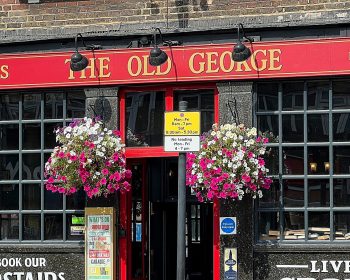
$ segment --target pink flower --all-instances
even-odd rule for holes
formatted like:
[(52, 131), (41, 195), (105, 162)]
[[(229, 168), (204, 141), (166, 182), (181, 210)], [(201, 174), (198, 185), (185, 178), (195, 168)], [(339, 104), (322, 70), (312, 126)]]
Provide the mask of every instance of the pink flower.
[(62, 158), (66, 157), (65, 156), (64, 152), (60, 151), (58, 154), (58, 157), (62, 159)]
[(103, 175), (108, 175), (109, 173), (108, 169), (104, 168), (105, 169), (101, 169), (103, 170), (101, 171)]
[(130, 170), (126, 170), (125, 173), (125, 177), (126, 179), (130, 179), (132, 176), (132, 174)]
[(264, 166), (265, 164), (265, 163), (264, 159), (260, 158), (258, 159), (258, 163), (260, 166)]
[(251, 181), (251, 177), (245, 174), (242, 175), (242, 180), (247, 183), (249, 183)]
[(53, 177), (49, 177), (48, 181), (46, 181), (50, 184), (54, 183), (54, 178)]
[(100, 180), (100, 184), (105, 185), (107, 182), (106, 178), (103, 178)]
[(62, 194), (66, 192), (65, 188), (63, 187), (59, 187), (58, 190), (58, 192)]
[(214, 195), (212, 191), (208, 191), (207, 196), (208, 199), (211, 200), (213, 200), (211, 199), (215, 196)]

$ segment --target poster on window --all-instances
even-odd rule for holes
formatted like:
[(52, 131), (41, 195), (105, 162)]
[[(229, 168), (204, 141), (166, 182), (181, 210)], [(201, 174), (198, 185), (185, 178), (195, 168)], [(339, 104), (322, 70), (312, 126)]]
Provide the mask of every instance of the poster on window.
[(115, 209), (111, 207), (104, 208), (98, 207), (96, 208), (85, 208), (86, 233), (85, 234), (86, 238), (85, 243), (85, 252), (86, 280), (112, 280), (115, 276), (115, 268), (114, 264), (115, 260), (115, 227), (114, 229), (115, 221)]

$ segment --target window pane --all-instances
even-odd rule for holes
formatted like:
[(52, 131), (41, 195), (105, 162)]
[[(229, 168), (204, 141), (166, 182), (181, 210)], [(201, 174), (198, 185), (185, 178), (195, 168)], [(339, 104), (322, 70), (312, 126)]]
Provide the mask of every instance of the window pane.
[(350, 114), (347, 114), (343, 113), (341, 114), (333, 114), (333, 141), (349, 141), (350, 139)]
[(334, 236), (336, 240), (342, 240), (349, 239), (350, 233), (349, 235), (350, 229), (350, 212), (335, 212), (334, 215)]
[(32, 214), (28, 215), (23, 215), (23, 239), (26, 240), (40, 240), (40, 215)]
[(339, 147), (337, 146), (333, 148), (333, 150), (334, 156), (333, 154), (334, 160), (334, 174), (349, 174), (350, 172), (350, 146)]
[(329, 174), (329, 148), (327, 147), (308, 147), (308, 174)]
[[(201, 105), (200, 109), (207, 109), (214, 110), (214, 90), (210, 89), (211, 90), (203, 90), (203, 93), (202, 93), (201, 94)], [(201, 89), (201, 93), (202, 91)]]
[(56, 192), (54, 193), (45, 189), (44, 200), (44, 209), (47, 210), (58, 210), (63, 208), (63, 195)]
[(278, 116), (276, 115), (273, 115), (269, 116), (257, 116), (257, 122), (258, 126), (257, 127), (258, 131), (265, 132), (272, 132), (273, 136), (277, 137), (279, 134), (278, 126), (279, 126), (278, 120)]
[(23, 196), (22, 201), (23, 199), (23, 209), (26, 210), (40, 210), (41, 206), (41, 185), (39, 184), (23, 184), (22, 186)]
[(278, 110), (278, 83), (263, 83), (257, 85), (258, 99), (258, 111), (274, 111)]
[(279, 172), (279, 152), (278, 147), (269, 147), (266, 149), (265, 160), (265, 165), (269, 170), (269, 175), (277, 175)]
[(280, 224), (279, 217), (279, 213), (277, 212), (260, 212), (259, 215), (259, 239), (262, 240), (278, 240), (279, 238), (279, 227), (280, 229), (279, 222)]
[(14, 93), (11, 93), (7, 94), (0, 94), (0, 112), (1, 120), (18, 120), (19, 118), (19, 94)]
[(62, 214), (46, 214), (44, 217), (45, 236), (45, 240), (52, 240), (63, 239), (63, 218)]
[(283, 160), (284, 158), (283, 167), (283, 173), (286, 174), (294, 174), (299, 175), (304, 173), (304, 149), (301, 147), (286, 147), (288, 148), (283, 148)]
[(40, 180), (41, 178), (41, 155), (39, 154), (24, 154), (22, 155), (23, 163), (23, 167), (22, 178), (25, 180)]
[(214, 123), (214, 112), (201, 112), (201, 133), (206, 132), (210, 130), (211, 130), (212, 126)]
[(284, 197), (283, 199), (285, 208), (286, 207), (300, 207), (304, 206), (304, 181), (305, 180), (302, 179), (298, 180), (283, 180)]
[(63, 127), (63, 123), (48, 123), (44, 124), (44, 148), (47, 149), (51, 149), (58, 145), (58, 144), (56, 141), (56, 133), (53, 131), (55, 130), (59, 127)]
[(18, 214), (0, 214), (0, 240), (15, 240), (19, 238), (19, 221)]
[(304, 140), (304, 119), (303, 115), (283, 115), (282, 118), (282, 126), (283, 136), (282, 141), (285, 142), (303, 142)]
[(47, 93), (49, 94), (45, 94), (45, 118), (48, 119), (59, 119), (63, 118), (63, 98), (64, 94), (62, 93)]
[(260, 208), (268, 208), (279, 207), (280, 205), (279, 201), (280, 199), (280, 188), (278, 180), (277, 181), (275, 180), (271, 186), (270, 189), (265, 191), (263, 189), (263, 197), (258, 200), (259, 209)]
[(320, 82), (308, 82), (307, 85), (308, 96), (307, 101), (308, 99), (307, 109), (309, 110), (313, 110), (328, 109), (329, 107), (329, 83), (328, 81), (324, 82), (322, 81), (318, 81)]
[(329, 240), (330, 228), (330, 216), (329, 212), (310, 212), (308, 213), (309, 217), (309, 239), (318, 240)]
[(32, 93), (30, 94), (23, 94), (23, 119), (40, 119), (41, 117), (41, 94)]
[(36, 149), (40, 149), (41, 145), (41, 125), (42, 124), (39, 123), (35, 124), (23, 124), (23, 149), (25, 150)]
[(293, 83), (284, 83), (283, 86), (283, 96), (282, 101), (283, 99), (283, 104), (282, 109), (285, 110), (303, 110), (303, 101), (304, 83), (302, 82), (295, 82)]
[(188, 111), (201, 111), (201, 131), (202, 133), (210, 130), (214, 122), (214, 89), (201, 89), (199, 90), (178, 90), (174, 91), (174, 111), (179, 110), (179, 101), (188, 101)]
[(300, 240), (305, 239), (305, 234), (304, 217), (304, 213), (302, 212), (285, 212), (284, 215), (284, 229), (285, 227), (284, 234), (284, 239), (287, 240)]
[(328, 207), (330, 204), (330, 196), (329, 181), (328, 179), (322, 180), (313, 179), (309, 179), (308, 182), (308, 206), (311, 207)]
[(309, 142), (328, 142), (329, 140), (329, 116), (328, 114), (324, 114), (320, 115), (316, 114), (314, 115), (308, 115), (307, 118), (308, 139)]
[(339, 207), (349, 207), (350, 195), (350, 179), (334, 179), (333, 183), (334, 195), (334, 206)]
[(83, 118), (85, 115), (85, 106), (86, 98), (85, 93), (82, 89), (81, 91), (76, 91), (68, 92), (67, 95), (67, 117), (70, 118)]
[(69, 240), (82, 240), (84, 237), (84, 226), (85, 228), (84, 216), (83, 214), (81, 215), (67, 214), (66, 218), (67, 228), (67, 234), (66, 238)]
[(332, 97), (333, 104), (333, 108), (340, 109), (340, 108), (344, 108), (345, 109), (350, 108), (350, 94), (349, 96), (350, 90), (350, 81), (334, 81), (333, 84), (333, 99)]
[(14, 184), (10, 184), (8, 185), (0, 185), (0, 210), (18, 210), (19, 208), (19, 186)]
[(81, 189), (79, 189), (75, 194), (66, 196), (66, 208), (68, 209), (83, 210), (85, 206), (85, 202), (86, 198), (85, 192)]
[(126, 108), (126, 126), (127, 140), (126, 142), (127, 146), (160, 146), (163, 144), (164, 100), (164, 92), (144, 92), (140, 93), (127, 93), (127, 99), (133, 99), (127, 102), (132, 105)]
[(7, 154), (9, 155), (2, 154), (4, 155), (0, 155), (0, 180), (18, 180), (18, 173), (19, 167), (18, 162), (19, 158), (18, 154)]
[(0, 125), (0, 149), (3, 150), (18, 150), (19, 146), (19, 125), (15, 124), (11, 124), (7, 125)]

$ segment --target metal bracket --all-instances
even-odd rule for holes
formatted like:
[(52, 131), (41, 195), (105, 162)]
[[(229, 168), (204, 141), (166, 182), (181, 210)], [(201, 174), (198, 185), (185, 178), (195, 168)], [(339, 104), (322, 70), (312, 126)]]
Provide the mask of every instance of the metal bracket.
[(236, 124), (238, 124), (240, 123), (238, 111), (237, 106), (237, 101), (235, 97), (233, 97), (233, 102), (232, 100), (228, 100), (226, 104), (226, 105), (229, 109), (231, 113), (233, 120)]

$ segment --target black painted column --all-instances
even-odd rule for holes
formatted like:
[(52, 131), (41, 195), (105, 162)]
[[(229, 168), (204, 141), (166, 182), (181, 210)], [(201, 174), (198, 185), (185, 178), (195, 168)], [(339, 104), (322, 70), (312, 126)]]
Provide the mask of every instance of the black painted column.
[[(238, 268), (238, 280), (253, 280), (253, 229), (253, 200), (247, 196), (241, 201), (222, 201), (220, 208), (220, 217), (231, 216), (237, 218), (237, 235), (224, 235), (220, 236), (220, 279), (224, 280), (224, 252), (225, 248), (237, 248)], [(248, 127), (252, 127), (253, 105), (253, 83), (249, 82), (225, 82), (216, 84), (219, 92), (219, 102), (220, 124), (231, 123), (242, 123)]]

